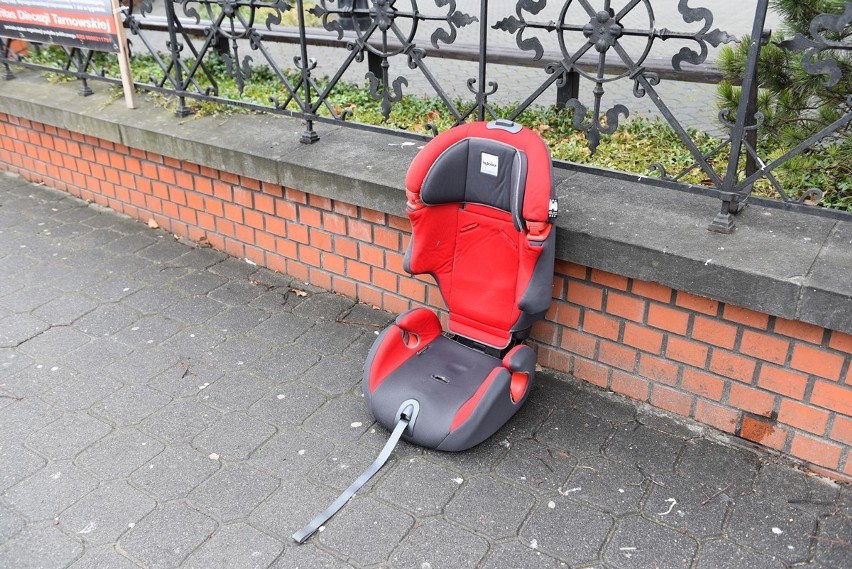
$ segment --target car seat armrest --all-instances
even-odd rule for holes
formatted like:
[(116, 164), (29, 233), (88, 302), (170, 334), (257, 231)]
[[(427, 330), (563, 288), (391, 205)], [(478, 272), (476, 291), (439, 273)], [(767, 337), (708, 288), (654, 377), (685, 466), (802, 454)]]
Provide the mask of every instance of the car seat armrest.
[(428, 309), (420, 307), (410, 310), (398, 316), (395, 322), (400, 329), (409, 336), (405, 343), (410, 347), (417, 345), (425, 345), (430, 343), (442, 333), (442, 327), (438, 318), (435, 313)]
[(511, 349), (502, 359), (503, 366), (508, 370), (512, 372), (534, 372), (535, 369), (536, 357), (535, 351), (529, 346), (525, 344), (521, 344)]

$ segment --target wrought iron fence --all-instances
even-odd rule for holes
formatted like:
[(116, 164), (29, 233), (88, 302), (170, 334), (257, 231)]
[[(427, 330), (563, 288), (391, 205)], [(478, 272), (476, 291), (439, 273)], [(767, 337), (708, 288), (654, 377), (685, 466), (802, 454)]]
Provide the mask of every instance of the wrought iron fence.
[[(548, 104), (546, 93), (557, 91), (557, 104), (571, 114), (574, 129), (583, 132), (593, 153), (603, 136), (614, 133), (630, 114), (629, 100), (610, 105), (604, 98), (614, 82), (631, 82), (633, 97), (650, 99), (691, 155), (693, 164), (672, 176), (661, 165), (651, 165), (658, 177), (643, 177), (644, 182), (719, 196), (722, 207), (709, 229), (727, 233), (733, 230), (733, 215), (749, 200), (756, 180), (767, 179), (785, 207), (803, 210), (820, 190), (813, 190), (796, 199), (772, 175), (780, 166), (836, 134), (847, 131), (852, 120), (852, 93), (848, 96), (836, 120), (780, 156), (764, 160), (755, 142), (763, 119), (756, 106), (758, 61), (768, 37), (764, 30), (770, 0), (755, 0), (751, 38), (736, 117), (720, 114), (720, 123), (727, 131), (714, 150), (704, 153), (659, 91), (660, 82), (675, 78), (702, 81), (717, 81), (719, 74), (706, 66), (710, 48), (739, 40), (714, 26), (714, 14), (707, 8), (690, 6), (690, 0), (674, 0), (683, 29), (660, 28), (654, 11), (664, 0), (511, 0), (513, 12), (490, 14), (488, 0), (314, 0), (124, 0), (124, 20), (133, 50), (149, 58), (149, 76), (135, 81), (138, 88), (175, 95), (178, 116), (193, 112), (188, 100), (207, 100), (297, 117), (305, 122), (300, 141), (311, 144), (319, 140), (317, 123), (338, 122), (364, 129), (350, 109), (336, 105), (333, 98), (345, 74), (367, 59), (366, 83), (386, 119), (408, 88), (410, 80), (396, 72), (401, 64), (423, 82), (455, 124), (498, 117), (492, 101), (501, 88), (488, 72), (497, 63), (535, 66), (541, 74), (521, 102), (502, 110), (503, 118), (516, 119), (533, 106)], [(818, 15), (811, 23), (809, 36), (799, 35), (779, 45), (784, 49), (804, 53), (804, 72), (823, 77), (827, 88), (840, 82), (843, 71), (835, 59), (823, 57), (827, 53), (849, 53), (852, 45), (837, 39), (852, 23), (852, 1), (845, 1), (843, 13)], [(16, 54), (9, 39), (0, 38), (0, 61), (5, 79), (13, 79), (13, 64), (61, 73), (80, 79), (80, 94), (91, 94), (90, 80), (118, 83), (119, 78), (99, 67), (92, 51), (63, 47), (59, 58), (51, 62)], [(277, 85), (277, 94), (262, 102), (221, 94), (213, 65), (221, 65), (242, 94), (262, 67)], [(476, 75), (466, 78), (467, 99), (452, 95), (446, 79), (433, 71), (431, 61), (447, 57), (477, 62)], [(343, 47), (329, 77), (317, 77), (317, 46)], [(511, 37), (517, 49), (490, 45), (488, 30)], [(709, 183), (705, 188), (681, 183), (686, 174), (699, 169)], [(655, 54), (663, 41), (676, 42), (682, 47), (666, 60)], [(288, 42), (299, 48), (290, 62), (275, 47)], [(591, 86), (591, 105), (581, 103), (582, 86)], [(476, 32), (475, 41), (459, 42), (460, 33)], [(309, 17), (319, 26), (310, 28)]]

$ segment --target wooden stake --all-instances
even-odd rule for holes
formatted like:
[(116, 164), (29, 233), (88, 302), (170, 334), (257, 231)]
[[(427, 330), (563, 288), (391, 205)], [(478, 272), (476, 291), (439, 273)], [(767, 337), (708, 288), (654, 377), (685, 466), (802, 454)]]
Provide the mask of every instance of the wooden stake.
[(112, 0), (113, 15), (116, 28), (116, 34), (119, 47), (118, 58), (122, 83), (126, 104), (129, 109), (136, 109), (135, 93), (130, 67), (126, 36), (121, 15), (122, 10), (119, 4), (119, 0)]

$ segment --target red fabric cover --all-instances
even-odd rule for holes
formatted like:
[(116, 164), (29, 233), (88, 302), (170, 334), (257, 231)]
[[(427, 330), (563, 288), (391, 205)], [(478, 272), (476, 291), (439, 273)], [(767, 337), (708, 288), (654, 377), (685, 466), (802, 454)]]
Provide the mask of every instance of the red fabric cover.
[(496, 367), (482, 383), (472, 397), (462, 405), (456, 413), (450, 426), (450, 432), (454, 431), (468, 419), (475, 409), (495, 378), (504, 368), (500, 367)]
[(511, 377), (510, 392), (511, 398), (513, 403), (516, 403), (522, 399), (527, 389), (529, 382), (529, 374), (525, 372), (514, 372)]
[[(404, 313), (397, 318), (396, 322), (389, 327), (382, 342), (375, 353), (370, 370), (369, 381), (369, 388), (371, 393), (375, 391), (384, 379), (411, 357), (430, 343), (442, 333), (441, 324), (434, 312), (424, 308), (419, 308)], [(403, 330), (411, 336), (416, 336), (417, 342), (410, 341), (407, 345), (404, 339)]]
[(549, 151), (539, 135), (530, 129), (524, 128), (519, 132), (514, 134), (501, 129), (488, 129), (485, 122), (475, 122), (461, 125), (444, 132), (432, 140), (417, 154), (408, 171), (405, 185), (409, 195), (409, 199), (416, 208), (420, 190), (427, 174), (432, 165), (445, 150), (462, 139), (472, 137), (491, 139), (523, 150), (527, 158), (527, 181), (525, 187), (525, 197), (523, 209), (523, 218), (529, 222), (548, 222), (549, 202), (552, 194), (551, 163)]
[(510, 329), (520, 316), (519, 304), (532, 275), (542, 249), (530, 245), (526, 237), (515, 229), (511, 214), (488, 206), (469, 204), (463, 209), (460, 204), (442, 204), (408, 211), (414, 235), (411, 244), (409, 271), (416, 274), (430, 273), (437, 281), (450, 312), (449, 329), (453, 332), (496, 347), (505, 347), (511, 338)]

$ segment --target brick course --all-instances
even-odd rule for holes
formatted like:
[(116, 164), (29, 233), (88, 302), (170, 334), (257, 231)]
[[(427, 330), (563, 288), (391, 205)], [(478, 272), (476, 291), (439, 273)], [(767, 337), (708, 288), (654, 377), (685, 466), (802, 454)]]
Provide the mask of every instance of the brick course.
[[(554, 277), (554, 302), (545, 321), (535, 327), (531, 338), (541, 365), (569, 373), (588, 382), (794, 456), (840, 478), (852, 476), (852, 336), (653, 284), (558, 260)], [(407, 219), (225, 172), (6, 115), (0, 114), (0, 167), (146, 222), (152, 218), (161, 228), (334, 291), (397, 313), (422, 302), (444, 309), (439, 292), (430, 279), (409, 277), (401, 267), (411, 228)]]

